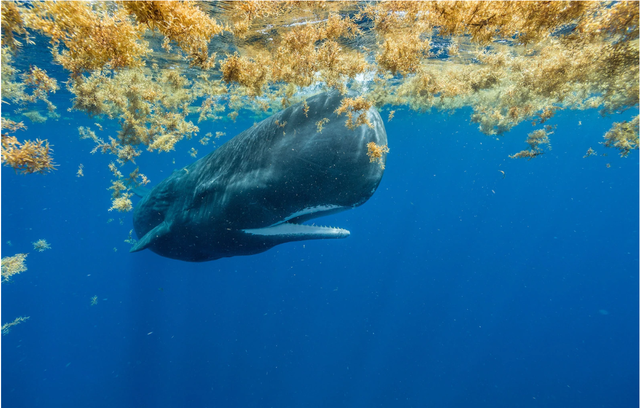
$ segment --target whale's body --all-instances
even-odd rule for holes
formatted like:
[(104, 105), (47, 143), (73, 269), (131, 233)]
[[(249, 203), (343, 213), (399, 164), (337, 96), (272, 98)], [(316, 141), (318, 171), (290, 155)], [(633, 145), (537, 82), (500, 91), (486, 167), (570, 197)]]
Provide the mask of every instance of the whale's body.
[[(333, 92), (316, 95), (306, 100), (307, 112), (303, 104), (294, 105), (270, 117), (241, 133), (208, 155), (168, 177), (141, 199), (134, 210), (134, 227), (139, 240), (130, 251), (135, 252), (148, 248), (159, 255), (179, 260), (199, 262), (234, 256), (260, 253), (282, 243), (309, 239), (342, 238), (349, 235), (349, 230), (300, 224), (306, 220), (356, 207), (368, 200), (379, 186), (384, 170), (378, 161), (371, 163), (367, 154), (367, 144), (387, 145), (387, 136), (379, 114), (373, 107), (366, 113), (373, 127), (363, 125), (353, 130), (347, 129), (345, 115), (338, 116), (334, 111), (340, 106), (342, 96)], [(325, 118), (329, 119), (319, 132), (317, 123)]]

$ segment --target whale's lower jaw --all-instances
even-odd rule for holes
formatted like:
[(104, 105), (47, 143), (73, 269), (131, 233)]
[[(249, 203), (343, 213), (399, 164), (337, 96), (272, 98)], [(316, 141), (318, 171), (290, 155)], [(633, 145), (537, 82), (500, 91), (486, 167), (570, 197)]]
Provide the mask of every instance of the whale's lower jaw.
[(329, 204), (310, 207), (297, 211), (285, 218), (281, 221), (267, 227), (254, 229), (243, 229), (242, 231), (255, 237), (261, 237), (266, 241), (277, 244), (285, 242), (318, 239), (330, 239), (345, 238), (350, 235), (350, 231), (340, 228), (310, 225), (300, 223), (311, 219), (340, 212), (348, 209), (352, 207)]
[(252, 229), (244, 229), (243, 232), (256, 236), (262, 236), (266, 238), (279, 239), (283, 241), (292, 241), (318, 239), (330, 239), (345, 238), (350, 235), (350, 231), (341, 228), (327, 227), (284, 222), (279, 224), (264, 228)]

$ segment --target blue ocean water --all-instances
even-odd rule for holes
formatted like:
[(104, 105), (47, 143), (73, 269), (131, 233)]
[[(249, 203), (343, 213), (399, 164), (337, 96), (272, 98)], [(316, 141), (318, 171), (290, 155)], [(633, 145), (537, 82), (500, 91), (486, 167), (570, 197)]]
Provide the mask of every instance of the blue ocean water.
[[(29, 130), (18, 137), (45, 138), (52, 142), (58, 170), (48, 175), (17, 176), (11, 168), (2, 167), (2, 257), (28, 252), (28, 270), (2, 286), (2, 323), (30, 315), (2, 339), (2, 404), (7, 407), (492, 407), (630, 407), (638, 405), (638, 195), (638, 152), (624, 158), (598, 144), (613, 122), (632, 118), (632, 112), (602, 118), (597, 111), (561, 111), (549, 122), (557, 127), (551, 138), (552, 150), (531, 161), (507, 158), (524, 148), (531, 124), (522, 124), (499, 139), (480, 134), (464, 109), (450, 115), (436, 112), (421, 114), (400, 109), (387, 127), (390, 151), (386, 172), (377, 193), (362, 207), (316, 221), (349, 229), (352, 236), (343, 240), (309, 241), (281, 245), (262, 254), (194, 264), (162, 258), (149, 251), (130, 254), (125, 240), (132, 228), (131, 214), (110, 213), (110, 156), (89, 153), (94, 145), (78, 137), (77, 127), (97, 122), (78, 112), (67, 112), (69, 95), (61, 90), (56, 101), (62, 118), (42, 124), (27, 123)], [(187, 152), (193, 146), (204, 156), (212, 147), (185, 140), (170, 154), (146, 153), (136, 161), (153, 184), (194, 160)], [(201, 133), (223, 131), (228, 139), (254, 123), (249, 113), (232, 122), (200, 124)], [(41, 253), (33, 250), (31, 243), (44, 237), (53, 249)], [(102, 136), (115, 133), (117, 124), (104, 120)], [(600, 155), (582, 158), (590, 146)], [(75, 176), (80, 163), (86, 176)]]

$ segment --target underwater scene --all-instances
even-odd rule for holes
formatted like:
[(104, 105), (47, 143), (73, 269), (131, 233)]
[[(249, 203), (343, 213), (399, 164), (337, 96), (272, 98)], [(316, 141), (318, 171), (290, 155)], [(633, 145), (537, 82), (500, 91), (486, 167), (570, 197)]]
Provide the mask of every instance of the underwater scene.
[(297, 1), (215, 2), (169, 1), (2, 2), (1, 347), (1, 405), (8, 407), (575, 407), (637, 407), (639, 391), (639, 85), (638, 2), (515, 2), (485, 1), (301, 2)]

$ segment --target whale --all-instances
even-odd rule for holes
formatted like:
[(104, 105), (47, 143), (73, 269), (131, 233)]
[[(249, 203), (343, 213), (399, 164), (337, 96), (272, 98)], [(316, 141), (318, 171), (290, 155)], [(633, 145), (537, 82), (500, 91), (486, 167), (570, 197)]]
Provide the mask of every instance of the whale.
[(361, 206), (374, 194), (383, 177), (386, 152), (374, 162), (368, 156), (368, 144), (387, 145), (387, 135), (382, 119), (374, 106), (359, 113), (368, 117), (369, 124), (347, 127), (347, 115), (335, 113), (345, 96), (333, 91), (318, 94), (278, 112), (240, 133), (212, 152), (188, 166), (178, 170), (144, 194), (134, 208), (133, 223), (138, 239), (130, 251), (136, 252), (148, 249), (161, 256), (182, 261), (201, 262), (236, 256), (257, 254), (284, 243), (304, 240), (345, 238), (351, 234), (347, 229), (304, 223), (310, 220)]

